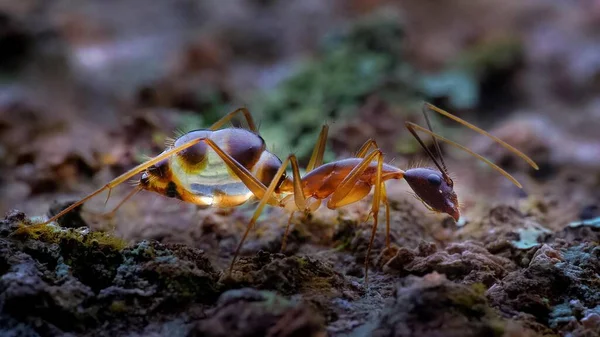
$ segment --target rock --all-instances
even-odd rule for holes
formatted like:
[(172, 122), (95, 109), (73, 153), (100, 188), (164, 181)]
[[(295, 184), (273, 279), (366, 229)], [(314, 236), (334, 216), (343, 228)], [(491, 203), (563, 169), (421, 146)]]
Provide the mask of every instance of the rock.
[[(404, 284), (398, 285), (395, 296), (386, 306), (372, 335), (378, 337), (423, 336), (442, 336), (446, 337), (459, 336), (463, 337), (476, 336), (501, 336), (508, 328), (506, 323), (517, 324), (500, 318), (488, 305), (484, 293), (484, 288), (480, 285), (467, 286), (450, 282), (444, 276), (434, 272), (423, 277), (409, 276)], [(528, 329), (521, 327), (520, 331), (526, 332)]]
[(209, 318), (197, 322), (192, 328), (189, 336), (224, 337), (264, 336), (273, 337), (298, 336), (321, 337), (326, 336), (322, 318), (316, 315), (306, 304), (296, 301), (288, 300), (268, 291), (260, 291), (249, 288), (231, 290), (222, 294), (217, 303), (216, 308), (209, 313)]
[(322, 295), (333, 292), (338, 293), (337, 289), (343, 288), (348, 285), (343, 276), (334, 270), (331, 265), (309, 257), (299, 256), (286, 257), (281, 254), (271, 254), (267, 252), (261, 251), (251, 258), (240, 258), (235, 267), (231, 279), (224, 280), (228, 287), (235, 287), (250, 286), (260, 289), (276, 290), (282, 294), (289, 295), (297, 293), (309, 293), (317, 291)]
[[(593, 321), (593, 314), (600, 302), (600, 285), (597, 281), (597, 276), (600, 272), (600, 249), (594, 243), (586, 243), (573, 246), (561, 247), (560, 244), (544, 245), (537, 250), (527, 268), (511, 272), (499, 282), (495, 284), (486, 292), (493, 306), (508, 314), (527, 313), (533, 316), (540, 323), (545, 324), (557, 330), (572, 331), (585, 330), (588, 323)], [(583, 319), (589, 315), (588, 321)]]
[(23, 226), (28, 220), (14, 212), (4, 221), (0, 222), (0, 316), (2, 336), (64, 335), (70, 333), (103, 334), (139, 332), (143, 335), (171, 329), (187, 331), (185, 322), (171, 318), (183, 315), (189, 318), (196, 318), (203, 314), (192, 309), (214, 303), (218, 297), (217, 274), (208, 260), (200, 250), (177, 244), (163, 245), (156, 242), (141, 242), (127, 249), (110, 234), (50, 226), (30, 231), (26, 230), (19, 235), (8, 237), (4, 234)]
[(154, 242), (143, 241), (131, 248), (123, 251), (124, 263), (119, 266), (112, 285), (126, 289), (142, 289), (146, 291), (152, 291), (154, 300), (161, 302), (180, 305), (193, 301), (208, 303), (215, 302), (217, 291), (217, 275), (207, 258), (203, 256), (202, 252), (195, 249), (181, 245), (164, 245)]
[(418, 250), (412, 250), (405, 248), (400, 248), (395, 256), (386, 265), (384, 270), (402, 275), (413, 275), (422, 276), (435, 271), (444, 274), (451, 280), (457, 280), (467, 284), (478, 283), (483, 283), (488, 286), (502, 278), (510, 271), (514, 270), (515, 266), (510, 260), (493, 255), (482, 246), (473, 242), (451, 244), (443, 251), (436, 251), (427, 245), (421, 245)]

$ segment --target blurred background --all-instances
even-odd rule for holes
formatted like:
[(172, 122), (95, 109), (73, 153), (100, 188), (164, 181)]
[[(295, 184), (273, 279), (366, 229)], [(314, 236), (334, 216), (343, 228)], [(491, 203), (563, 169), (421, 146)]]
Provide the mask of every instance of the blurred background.
[[(0, 213), (16, 208), (34, 216), (45, 215), (54, 201), (73, 201), (103, 185), (112, 178), (164, 149), (165, 139), (183, 131), (205, 127), (236, 107), (247, 106), (260, 124), (260, 131), (270, 148), (282, 157), (294, 151), (305, 165), (322, 123), (331, 124), (326, 161), (351, 156), (369, 137), (375, 138), (393, 164), (405, 168), (421, 163), (431, 165), (403, 125), (407, 119), (424, 125), (421, 112), (422, 101), (429, 101), (503, 138), (535, 159), (541, 168), (538, 172), (483, 137), (444, 118), (431, 115), (435, 131), (468, 146), (502, 166), (524, 184), (523, 191), (475, 159), (444, 146), (449, 169), (456, 177), (456, 187), (466, 218), (501, 202), (520, 207), (543, 202), (547, 220), (558, 224), (600, 216), (600, 2), (595, 0), (561, 1), (450, 0), (446, 1), (393, 0), (286, 0), (190, 0), (146, 1), (0, 0)], [(196, 224), (195, 207), (143, 192), (120, 211), (119, 230), (126, 236), (140, 235), (141, 224)], [(391, 199), (414, 199), (406, 194), (406, 183), (389, 183)], [(84, 207), (102, 213), (104, 200), (101, 196)], [(109, 207), (129, 190), (125, 185), (114, 191)]]

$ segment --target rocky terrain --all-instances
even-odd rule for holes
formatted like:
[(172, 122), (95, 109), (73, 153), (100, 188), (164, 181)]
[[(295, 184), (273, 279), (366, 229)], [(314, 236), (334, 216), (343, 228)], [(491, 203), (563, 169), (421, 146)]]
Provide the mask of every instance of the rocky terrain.
[[(141, 0), (118, 3), (35, 1), (0, 3), (0, 212), (7, 214), (0, 222), (0, 336), (539, 336), (600, 337), (600, 99), (599, 7), (594, 2), (509, 4), (502, 1), (451, 1), (441, 4), (418, 1), (232, 1), (225, 5), (178, 0), (170, 4), (143, 5)], [(147, 192), (137, 194), (113, 216), (105, 216), (130, 190), (126, 183), (116, 188), (105, 206), (106, 192), (56, 222), (43, 228), (31, 227), (161, 150), (175, 131), (205, 127), (236, 107), (249, 106), (270, 149), (282, 157), (292, 150), (305, 166), (322, 123), (331, 124), (325, 160), (350, 157), (367, 138), (376, 138), (388, 161), (401, 168), (414, 167), (427, 157), (403, 126), (407, 120), (423, 124), (421, 102), (430, 101), (504, 139), (533, 158), (541, 168), (537, 171), (487, 139), (433, 114), (434, 130), (481, 153), (514, 175), (525, 187), (520, 189), (472, 157), (442, 146), (461, 205), (461, 220), (430, 212), (409, 194), (405, 182), (390, 182), (387, 186), (391, 207), (391, 247), (386, 249), (383, 213), (369, 262), (369, 283), (365, 285), (363, 268), (373, 220), (365, 221), (372, 197), (335, 211), (322, 209), (312, 215), (295, 215), (285, 251), (280, 252), (287, 215), (282, 209), (268, 208), (250, 233), (230, 276), (226, 271), (255, 205), (227, 209), (201, 208)]]

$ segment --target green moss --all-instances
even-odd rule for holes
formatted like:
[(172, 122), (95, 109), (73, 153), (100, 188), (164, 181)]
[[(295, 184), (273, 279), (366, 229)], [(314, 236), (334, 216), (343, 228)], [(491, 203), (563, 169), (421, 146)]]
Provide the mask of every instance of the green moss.
[(29, 225), (22, 223), (19, 229), (12, 235), (15, 236), (38, 240), (48, 243), (55, 243), (59, 244), (65, 241), (74, 241), (86, 247), (93, 246), (106, 247), (114, 250), (119, 251), (126, 247), (127, 243), (122, 239), (105, 232), (95, 231), (85, 228), (66, 228), (58, 227), (52, 224), (44, 225), (39, 224)]
[(309, 261), (308, 261), (303, 257), (301, 257), (297, 259), (297, 261), (299, 265), (300, 268), (306, 267), (307, 266)]
[(473, 287), (470, 289), (466, 289), (463, 291), (456, 291), (448, 294), (448, 298), (456, 305), (463, 308), (470, 310), (476, 310), (478, 306), (479, 306), (485, 303), (485, 301), (480, 291), (479, 287)]
[[(376, 95), (388, 101), (414, 100), (416, 95), (411, 79), (412, 69), (403, 59), (403, 50), (404, 36), (402, 22), (397, 16), (389, 13), (378, 13), (332, 34), (323, 40), (319, 53), (314, 59), (298, 66), (296, 72), (274, 89), (259, 95), (251, 105), (251, 110), (262, 123), (260, 132), (269, 144), (278, 144), (275, 153), (285, 155), (287, 151), (293, 150), (300, 159), (306, 159), (310, 155), (321, 126), (325, 120), (345, 120), (355, 115), (369, 96)], [(333, 159), (333, 155), (327, 152), (326, 161)]]
[(114, 301), (113, 301), (109, 307), (109, 310), (115, 313), (123, 313), (127, 311), (127, 306), (125, 302), (124, 301), (116, 300)]
[(484, 296), (486, 291), (487, 291), (487, 287), (482, 283), (475, 283), (471, 285), (471, 289), (474, 291), (477, 296)]
[(355, 237), (361, 234), (357, 231), (359, 224), (357, 221), (353, 220), (338, 218), (339, 223), (338, 224), (335, 232), (332, 239), (336, 244), (336, 250), (342, 250), (350, 246)]
[(122, 251), (127, 245), (125, 241), (108, 233), (91, 231), (87, 228), (69, 229), (58, 227), (52, 224), (47, 225), (41, 224), (25, 225), (26, 221), (10, 236), (25, 240), (37, 240), (44, 243), (56, 244), (65, 265), (56, 270), (57, 275), (71, 274), (96, 291), (103, 289), (111, 284), (118, 267), (123, 261)]
[(137, 259), (148, 260), (154, 259), (158, 255), (153, 245), (148, 241), (145, 240), (140, 242), (133, 247), (129, 251), (129, 255)]

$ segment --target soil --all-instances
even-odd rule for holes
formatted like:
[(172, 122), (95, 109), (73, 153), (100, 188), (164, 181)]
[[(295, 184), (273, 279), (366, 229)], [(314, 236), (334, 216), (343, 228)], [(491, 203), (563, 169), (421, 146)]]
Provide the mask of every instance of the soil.
[[(150, 5), (141, 0), (125, 3), (34, 1), (0, 4), (0, 211), (7, 215), (0, 222), (0, 336), (380, 336), (600, 336), (600, 107), (598, 94), (600, 73), (600, 8), (594, 2), (509, 4), (501, 0), (449, 1), (435, 5), (420, 1), (241, 1), (196, 3), (187, 1)], [(351, 156), (369, 138), (374, 138), (392, 164), (405, 169), (423, 161), (425, 154), (404, 128), (404, 121), (423, 123), (420, 109), (425, 99), (485, 129), (531, 156), (541, 167), (538, 171), (488, 139), (431, 114), (435, 131), (465, 145), (501, 166), (523, 184), (523, 190), (468, 155), (442, 146), (461, 205), (461, 218), (457, 223), (445, 214), (433, 214), (411, 195), (405, 182), (390, 182), (386, 187), (391, 207), (390, 247), (386, 247), (385, 214), (381, 214), (369, 262), (369, 283), (365, 283), (364, 264), (373, 222), (370, 218), (371, 196), (335, 211), (323, 208), (312, 214), (295, 214), (285, 250), (280, 251), (288, 213), (268, 207), (247, 239), (230, 275), (227, 270), (256, 204), (229, 209), (203, 208), (148, 192), (138, 193), (113, 216), (104, 215), (130, 191), (126, 183), (114, 189), (106, 206), (104, 192), (51, 225), (32, 227), (151, 156), (158, 154), (175, 131), (206, 127), (232, 109), (248, 104), (267, 143), (281, 158), (293, 149), (305, 166), (322, 123), (331, 124), (325, 161)]]

